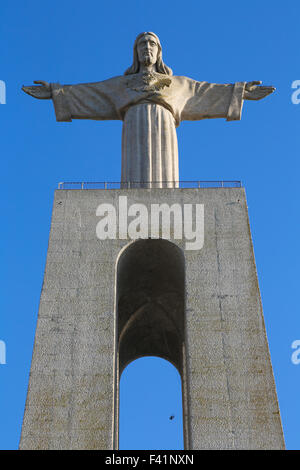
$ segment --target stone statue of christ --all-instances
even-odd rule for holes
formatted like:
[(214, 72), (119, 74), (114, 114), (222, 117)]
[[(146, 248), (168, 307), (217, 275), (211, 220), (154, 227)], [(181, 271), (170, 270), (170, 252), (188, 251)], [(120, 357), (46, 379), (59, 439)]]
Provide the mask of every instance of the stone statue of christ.
[(44, 81), (34, 81), (38, 85), (21, 88), (27, 93), (36, 98), (53, 100), (57, 121), (65, 121), (69, 122), (73, 119), (116, 120), (123, 120), (122, 143), (122, 159), (121, 182), (136, 187), (177, 187), (179, 177), (176, 127), (184, 120), (198, 120), (210, 118), (225, 118), (229, 121), (240, 120), (244, 100), (260, 100), (274, 91), (273, 87), (260, 86), (261, 82), (257, 81), (247, 82), (238, 82), (234, 84), (214, 84), (202, 81), (198, 81), (182, 76), (173, 76), (170, 68), (165, 65), (162, 59), (162, 48), (158, 37), (153, 32), (144, 32), (137, 36), (134, 45), (133, 64), (123, 75), (99, 82), (70, 85), (50, 84)]

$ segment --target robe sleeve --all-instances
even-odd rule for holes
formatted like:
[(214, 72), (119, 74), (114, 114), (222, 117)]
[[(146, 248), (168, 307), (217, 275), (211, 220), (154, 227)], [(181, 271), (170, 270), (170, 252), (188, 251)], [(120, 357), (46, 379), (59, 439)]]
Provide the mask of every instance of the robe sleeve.
[(241, 115), (243, 103), (243, 97), (245, 82), (238, 82), (234, 84), (213, 84), (205, 82), (194, 82), (193, 86), (190, 90), (192, 95), (186, 101), (181, 113), (181, 120), (198, 120), (212, 118), (225, 118), (229, 121), (241, 119)]
[(110, 85), (108, 80), (104, 82), (100, 82), (74, 85), (62, 85), (55, 83), (51, 83), (52, 97), (57, 121), (64, 122), (69, 122), (73, 119), (115, 120), (121, 119), (113, 100), (113, 86)]

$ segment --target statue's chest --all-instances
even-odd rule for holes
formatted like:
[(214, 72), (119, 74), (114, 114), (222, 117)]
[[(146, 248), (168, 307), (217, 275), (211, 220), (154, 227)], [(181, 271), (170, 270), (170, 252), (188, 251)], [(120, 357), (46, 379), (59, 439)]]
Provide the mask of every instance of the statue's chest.
[(129, 76), (126, 84), (129, 89), (139, 92), (158, 92), (162, 90), (166, 87), (170, 87), (171, 83), (172, 83), (172, 79), (164, 74), (154, 73), (145, 73), (141, 74), (137, 74)]

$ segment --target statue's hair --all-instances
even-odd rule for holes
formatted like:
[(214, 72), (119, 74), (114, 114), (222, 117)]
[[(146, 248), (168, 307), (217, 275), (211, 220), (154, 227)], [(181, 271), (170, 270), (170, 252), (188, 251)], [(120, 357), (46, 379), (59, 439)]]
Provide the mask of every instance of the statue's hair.
[(172, 69), (165, 65), (162, 59), (162, 48), (158, 37), (155, 33), (151, 32), (141, 32), (136, 38), (134, 43), (133, 52), (133, 62), (131, 66), (125, 71), (124, 75), (135, 74), (139, 72), (140, 65), (138, 57), (137, 46), (138, 42), (143, 36), (148, 35), (153, 36), (156, 40), (158, 47), (158, 52), (157, 56), (156, 69), (158, 73), (169, 75), (173, 74)]

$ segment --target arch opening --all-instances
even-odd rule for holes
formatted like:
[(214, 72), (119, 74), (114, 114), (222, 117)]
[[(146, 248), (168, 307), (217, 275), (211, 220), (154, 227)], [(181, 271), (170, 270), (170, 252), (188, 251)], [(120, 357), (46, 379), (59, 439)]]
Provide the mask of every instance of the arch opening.
[[(184, 309), (185, 291), (185, 268), (183, 252), (178, 246), (168, 240), (160, 239), (139, 240), (129, 245), (121, 254), (117, 264), (116, 277), (116, 358), (115, 443), (115, 448), (118, 447), (119, 378), (126, 366), (137, 359), (147, 356), (155, 356), (167, 360), (176, 367), (181, 377), (183, 385), (183, 401), (184, 415), (187, 416), (186, 407), (185, 346), (185, 313)], [(187, 426), (185, 426), (184, 436), (185, 440), (185, 448), (187, 448)]]
[(120, 381), (120, 450), (127, 450), (179, 450), (183, 449), (183, 439), (181, 378), (177, 369), (168, 361), (155, 357), (144, 357), (131, 362), (123, 371)]

